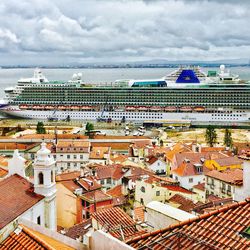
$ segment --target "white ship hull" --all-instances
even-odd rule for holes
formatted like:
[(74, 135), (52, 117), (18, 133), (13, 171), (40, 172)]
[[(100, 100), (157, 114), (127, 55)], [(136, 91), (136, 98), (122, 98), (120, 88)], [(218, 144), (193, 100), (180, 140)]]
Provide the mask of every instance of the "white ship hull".
[[(103, 112), (102, 117), (107, 119), (110, 118), (114, 121), (121, 121), (125, 117), (126, 121), (147, 121), (149, 120), (156, 121), (170, 120), (204, 122), (250, 122), (250, 111), (226, 112), (223, 113), (221, 112), (208, 113), (204, 112), (200, 113), (194, 112), (139, 112), (114, 111), (110, 112)], [(52, 117), (61, 120), (65, 119), (69, 116), (73, 120), (95, 120), (101, 116), (101, 112), (91, 111), (78, 111), (42, 110), (22, 110), (15, 106), (9, 106), (1, 109), (1, 113), (2, 112), (10, 116), (29, 119), (44, 120)]]

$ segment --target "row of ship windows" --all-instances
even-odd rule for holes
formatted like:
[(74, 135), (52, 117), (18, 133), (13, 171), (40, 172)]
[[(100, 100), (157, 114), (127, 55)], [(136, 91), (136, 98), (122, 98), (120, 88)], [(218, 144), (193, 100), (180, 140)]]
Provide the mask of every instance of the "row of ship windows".
[[(140, 97), (141, 98), (151, 98), (155, 97), (160, 98), (183, 98), (183, 97), (195, 99), (203, 98), (205, 97), (210, 99), (213, 98), (233, 98), (235, 97), (239, 99), (242, 98), (244, 99), (249, 98), (249, 95), (243, 96), (241, 95), (237, 96), (225, 95), (221, 95), (213, 96), (215, 95), (207, 96), (209, 95), (204, 96), (200, 95), (198, 96), (188, 95), (186, 92), (186, 95), (179, 95), (175, 94), (169, 95), (155, 95), (151, 93), (152, 94), (144, 95), (143, 94), (137, 95), (126, 96), (122, 95), (112, 95), (108, 94), (104, 95), (72, 95), (60, 95), (56, 93), (52, 95), (51, 96), (51, 97), (55, 97), (55, 96), (63, 98), (65, 97), (72, 98), (76, 97), (79, 98), (92, 98), (90, 99), (97, 98), (107, 98), (107, 96), (110, 98), (126, 98), (131, 99)], [(23, 94), (20, 96), (24, 97), (29, 96), (44, 97), (48, 96), (49, 93), (43, 93), (45, 94), (38, 93), (40, 94), (33, 93), (35, 94)]]

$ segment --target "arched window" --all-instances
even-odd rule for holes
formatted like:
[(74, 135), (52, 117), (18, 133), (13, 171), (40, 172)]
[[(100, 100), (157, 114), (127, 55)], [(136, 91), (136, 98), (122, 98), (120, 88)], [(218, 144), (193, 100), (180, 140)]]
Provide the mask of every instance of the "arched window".
[(54, 182), (54, 175), (52, 170), (51, 173), (51, 182)]
[(39, 184), (44, 184), (44, 177), (42, 172), (41, 171), (38, 175), (38, 180)]

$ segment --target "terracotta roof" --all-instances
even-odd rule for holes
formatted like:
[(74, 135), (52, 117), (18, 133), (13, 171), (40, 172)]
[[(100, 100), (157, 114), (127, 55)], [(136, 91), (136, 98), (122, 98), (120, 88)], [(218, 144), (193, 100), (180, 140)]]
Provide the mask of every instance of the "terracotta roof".
[(80, 171), (75, 171), (71, 172), (59, 174), (56, 176), (56, 181), (59, 182), (59, 181), (72, 180), (80, 176)]
[(141, 206), (134, 208), (134, 219), (137, 221), (144, 222), (145, 220), (145, 216), (144, 214), (145, 208), (144, 206)]
[(113, 207), (115, 208), (104, 209), (92, 214), (92, 217), (105, 229), (111, 234), (115, 237), (122, 240), (122, 237), (121, 228), (125, 239), (127, 239), (136, 235), (141, 234), (146, 231), (140, 231), (136, 228), (136, 224), (134, 220), (127, 214), (121, 209), (118, 207)]
[(108, 200), (112, 200), (112, 197), (110, 195), (106, 194), (101, 190), (93, 190), (95, 191), (91, 191), (86, 193), (81, 196), (84, 200), (87, 200), (92, 203), (95, 202), (103, 201)]
[(196, 203), (196, 205), (193, 210), (194, 211), (197, 213), (201, 214), (208, 211), (216, 210), (221, 207), (226, 205), (234, 203), (232, 199), (233, 198), (220, 198), (218, 199), (204, 203)]
[(150, 165), (151, 165), (157, 161), (159, 159), (157, 157), (153, 156), (149, 156), (147, 160), (146, 158), (146, 162)]
[(104, 159), (106, 153), (107, 154), (108, 154), (110, 150), (110, 148), (108, 147), (92, 147), (92, 148), (89, 154), (89, 159)]
[(19, 226), (17, 230), (19, 229), (22, 231), (19, 233), (12, 232), (0, 245), (0, 249), (3, 250), (15, 249), (19, 249), (36, 250), (36, 249), (47, 250), (47, 249), (51, 250), (51, 247), (45, 242), (36, 237), (23, 227)]
[(119, 180), (124, 175), (126, 171), (125, 167), (119, 164), (114, 164), (112, 165), (98, 166), (95, 168), (96, 174), (96, 179), (98, 179), (98, 180), (110, 178), (115, 180)]
[(126, 155), (115, 155), (113, 158), (111, 155), (111, 159), (113, 163), (121, 163), (126, 161), (127, 159), (128, 161), (128, 156)]
[(138, 139), (140, 140), (145, 139), (149, 139), (149, 137), (143, 136), (125, 136), (109, 135), (96, 135), (95, 134), (94, 139), (102, 139), (106, 140), (111, 139), (115, 140), (122, 139)]
[[(143, 148), (151, 144), (151, 140), (149, 139), (145, 140), (134, 140), (130, 143), (132, 143), (134, 148)], [(141, 137), (140, 139), (142, 139)]]
[(243, 170), (241, 169), (230, 169), (223, 171), (213, 170), (207, 173), (206, 176), (211, 177), (224, 182), (235, 185), (242, 185), (243, 183)]
[(65, 235), (71, 238), (76, 239), (80, 238), (81, 237), (87, 233), (92, 226), (92, 220), (90, 219), (87, 220), (82, 222), (71, 227), (67, 229), (67, 231)]
[(17, 149), (21, 151), (30, 149), (40, 144), (34, 143), (25, 143), (9, 142), (0, 142), (0, 150), (13, 150)]
[(77, 189), (79, 188), (83, 188), (84, 189), (83, 192), (86, 191), (94, 190), (102, 187), (101, 186), (96, 180), (95, 180), (93, 176), (80, 176), (80, 171), (73, 171), (75, 172), (64, 173), (56, 176), (56, 179), (57, 183), (61, 183), (63, 185), (68, 189), (73, 192)]
[(215, 152), (224, 151), (225, 149), (225, 147), (201, 147), (201, 151), (202, 153), (207, 152)]
[(57, 147), (63, 147), (61, 148), (68, 147), (80, 147), (78, 148), (85, 147), (89, 147), (90, 142), (85, 140), (84, 141), (80, 140), (72, 140), (68, 141), (67, 139), (67, 141), (63, 140), (59, 140), (57, 144)]
[(198, 173), (197, 169), (194, 164), (190, 162), (191, 163), (184, 162), (180, 164), (177, 169), (171, 170), (171, 172), (179, 176), (188, 176), (201, 175), (209, 171), (208, 167), (207, 169), (202, 163), (201, 166), (201, 171), (199, 172)]
[(207, 199), (207, 202), (216, 202), (221, 200), (221, 198), (216, 195), (212, 194), (211, 194), (207, 197), (206, 201)]
[(22, 177), (16, 174), (8, 177), (0, 182), (0, 205), (1, 203), (0, 210), (0, 228), (2, 228), (9, 223), (29, 209), (45, 197), (34, 193), (33, 185), (29, 181)]
[(250, 222), (250, 199), (226, 206), (217, 210), (199, 216), (170, 226), (164, 229), (159, 230), (139, 236), (127, 241), (127, 244), (137, 249), (155, 249), (159, 250), (164, 249), (195, 249), (199, 250), (216, 249), (224, 249), (245, 250), (250, 249), (250, 240), (240, 234), (245, 230), (249, 228)]
[(130, 143), (131, 142), (91, 142), (91, 146), (94, 147), (109, 147), (114, 151), (120, 151), (118, 150), (124, 151), (128, 151)]
[(225, 166), (236, 165), (240, 165), (244, 162), (236, 157), (227, 157), (225, 158), (218, 159), (214, 160), (221, 166)]
[(163, 177), (155, 175), (150, 175), (146, 180), (145, 178), (145, 182), (150, 184), (157, 183), (158, 183), (159, 186), (164, 186), (164, 187), (168, 185), (175, 184), (177, 184), (177, 181), (169, 177)]
[(110, 189), (106, 192), (107, 194), (112, 196), (113, 197), (117, 197), (124, 196), (122, 192), (122, 185), (118, 185), (114, 187), (115, 188)]
[(0, 167), (0, 178), (1, 178), (5, 177), (8, 173), (8, 170), (6, 170)]
[(198, 184), (193, 186), (193, 188), (203, 191), (205, 191), (205, 183), (200, 183)]
[(187, 212), (191, 212), (196, 205), (192, 200), (186, 198), (179, 194), (176, 194), (170, 198), (169, 201), (170, 202), (174, 203), (179, 204), (178, 209), (179, 209), (183, 210)]
[(77, 189), (80, 188), (79, 185), (78, 185), (72, 180), (68, 180), (66, 181), (58, 182), (61, 184), (70, 191), (73, 192)]
[(9, 158), (6, 157), (1, 155), (0, 158), (0, 166), (8, 167), (6, 166), (8, 166), (8, 162)]
[(190, 152), (191, 150), (191, 149), (187, 147), (187, 145), (179, 143), (177, 143), (169, 150), (171, 151), (166, 152), (166, 158), (170, 161), (172, 161), (173, 160), (174, 156), (176, 153), (185, 152)]
[(177, 192), (189, 194), (193, 194), (193, 192), (180, 186), (176, 185), (166, 185), (162, 184), (161, 186), (168, 189), (169, 190)]
[[(210, 157), (219, 158), (225, 158), (225, 155), (220, 153), (214, 152), (203, 153), (187, 152), (182, 152), (184, 153), (179, 153), (175, 154), (176, 163), (177, 164), (172, 166), (171, 172), (174, 173), (179, 176), (187, 176), (200, 175), (205, 173), (209, 171), (210, 170), (206, 167), (204, 165), (205, 160), (212, 158)], [(198, 166), (200, 165), (201, 169), (201, 171), (196, 171), (199, 169), (195, 167)]]
[(76, 180), (76, 184), (77, 183), (83, 188), (87, 191), (98, 189), (102, 187), (102, 185), (97, 182), (94, 178), (93, 176), (89, 176), (85, 177), (80, 177), (80, 178)]

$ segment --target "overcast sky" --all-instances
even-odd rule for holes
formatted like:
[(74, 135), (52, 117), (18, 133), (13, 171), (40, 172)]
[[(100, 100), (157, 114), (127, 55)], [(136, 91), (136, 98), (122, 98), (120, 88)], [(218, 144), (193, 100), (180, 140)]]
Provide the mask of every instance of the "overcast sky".
[(152, 0), (32, 0), (0, 0), (0, 64), (65, 64), (76, 62), (82, 63), (89, 62), (104, 62), (135, 61), (156, 59), (177, 60), (210, 60), (234, 58), (250, 58), (250, 0), (242, 0), (168, 0), (163, 1)]

